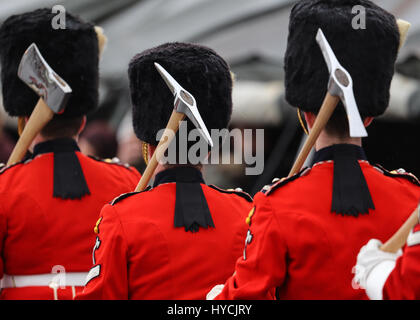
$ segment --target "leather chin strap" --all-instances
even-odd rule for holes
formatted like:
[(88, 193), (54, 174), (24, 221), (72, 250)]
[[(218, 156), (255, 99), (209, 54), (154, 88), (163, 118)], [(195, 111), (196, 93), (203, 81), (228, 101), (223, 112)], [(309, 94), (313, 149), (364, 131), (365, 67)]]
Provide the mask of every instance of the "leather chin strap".
[(18, 117), (18, 132), (19, 136), (21, 135), (24, 129), (26, 124), (25, 117)]
[(305, 121), (304, 123), (301, 113), (301, 111), (298, 107), (297, 109), (297, 113), (300, 124), (303, 130), (306, 135), (309, 135), (309, 133), (305, 125)]

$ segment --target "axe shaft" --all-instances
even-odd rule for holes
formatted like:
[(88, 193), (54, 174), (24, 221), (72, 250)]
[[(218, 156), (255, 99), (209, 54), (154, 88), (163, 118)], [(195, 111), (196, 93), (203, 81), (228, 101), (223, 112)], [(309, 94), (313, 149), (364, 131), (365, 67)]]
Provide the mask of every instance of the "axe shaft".
[(326, 96), (312, 128), (308, 137), (297, 158), (288, 176), (289, 177), (298, 173), (301, 169), (306, 160), (307, 157), (314, 145), (321, 132), (324, 128), (331, 116), (337, 105), (340, 100), (340, 98), (336, 96), (333, 96), (328, 92)]
[(43, 99), (39, 99), (37, 104), (34, 109), (24, 129), (7, 162), (7, 166), (12, 165), (22, 160), (34, 138), (39, 134), (43, 127), (52, 119), (54, 114), (52, 110), (47, 106)]
[(381, 250), (386, 252), (395, 253), (404, 246), (407, 240), (409, 234), (411, 230), (415, 225), (419, 223), (418, 209), (417, 207), (410, 216), (400, 228), (385, 244), (381, 246)]
[(147, 186), (150, 180), (151, 179), (160, 159), (161, 159), (165, 152), (175, 135), (179, 128), (180, 122), (185, 119), (186, 115), (182, 113), (178, 112), (174, 110), (172, 113), (164, 132), (160, 141), (157, 147), (144, 172), (135, 190), (135, 192), (143, 191)]

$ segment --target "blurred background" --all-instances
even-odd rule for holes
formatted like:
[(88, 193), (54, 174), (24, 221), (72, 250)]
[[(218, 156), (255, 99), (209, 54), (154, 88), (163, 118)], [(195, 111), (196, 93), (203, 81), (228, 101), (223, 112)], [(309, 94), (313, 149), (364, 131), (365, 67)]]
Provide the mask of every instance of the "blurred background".
[[(101, 61), (100, 108), (88, 117), (88, 124), (79, 141), (83, 152), (105, 158), (117, 157), (143, 170), (141, 147), (132, 130), (127, 74), (128, 61), (138, 52), (162, 43), (172, 41), (183, 41), (203, 44), (211, 47), (227, 60), (236, 76), (233, 92), (234, 110), (231, 124), (232, 128), (264, 129), (264, 149), (253, 146), (255, 153), (264, 153), (265, 169), (263, 174), (256, 176), (245, 176), (244, 165), (208, 165), (205, 170), (206, 181), (227, 188), (240, 187), (252, 195), (275, 177), (287, 176), (304, 137), (294, 108), (289, 107), (283, 97), (283, 57), (286, 46), (288, 18), (291, 6), (298, 1), (276, 0), (70, 0), (65, 1), (35, 0), (0, 0), (0, 23), (10, 15), (44, 7), (62, 5), (70, 12), (103, 27), (109, 41)], [(420, 162), (417, 157), (420, 108), (420, 0), (378, 0), (373, 1), (395, 15), (412, 23), (407, 42), (400, 53), (392, 86), (390, 107), (384, 116), (377, 119), (369, 128), (369, 137), (364, 139), (364, 146), (371, 163), (379, 163), (388, 169), (403, 168), (420, 177)], [(0, 161), (5, 162), (17, 138), (16, 119), (8, 118), (0, 107)]]

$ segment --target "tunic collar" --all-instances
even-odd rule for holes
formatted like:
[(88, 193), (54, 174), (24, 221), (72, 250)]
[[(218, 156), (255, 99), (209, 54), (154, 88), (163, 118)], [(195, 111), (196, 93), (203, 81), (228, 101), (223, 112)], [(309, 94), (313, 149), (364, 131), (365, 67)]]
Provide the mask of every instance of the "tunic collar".
[(363, 160), (367, 161), (367, 157), (363, 148), (359, 146), (352, 144), (336, 144), (316, 151), (312, 160), (311, 167), (317, 163), (332, 160), (334, 160), (334, 154), (339, 153), (344, 153), (350, 155), (358, 160)]
[(40, 154), (48, 153), (52, 152), (54, 153), (71, 152), (80, 151), (80, 150), (75, 140), (70, 138), (60, 138), (58, 139), (54, 139), (39, 143), (34, 147), (33, 157), (34, 157)]
[(159, 172), (155, 177), (153, 187), (157, 186), (164, 183), (178, 182), (199, 183), (205, 184), (201, 171), (196, 168), (189, 166), (178, 166)]

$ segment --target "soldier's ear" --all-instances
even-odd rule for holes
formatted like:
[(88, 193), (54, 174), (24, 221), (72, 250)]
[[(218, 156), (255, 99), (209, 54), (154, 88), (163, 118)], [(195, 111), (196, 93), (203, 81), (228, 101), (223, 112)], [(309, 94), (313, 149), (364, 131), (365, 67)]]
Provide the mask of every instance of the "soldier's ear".
[(311, 129), (312, 128), (314, 123), (316, 119), (316, 115), (310, 112), (304, 112), (304, 114), (305, 120), (309, 129)]
[(365, 127), (368, 127), (372, 122), (374, 118), (375, 117), (366, 117), (363, 121)]
[(78, 131), (78, 135), (83, 131), (86, 125), (87, 119), (86, 115), (84, 115), (82, 121), (82, 122)]
[(99, 57), (100, 59), (104, 50), (108, 40), (104, 32), (103, 28), (99, 27), (100, 26), (95, 26), (94, 28), (97, 35), (98, 41), (99, 53)]

